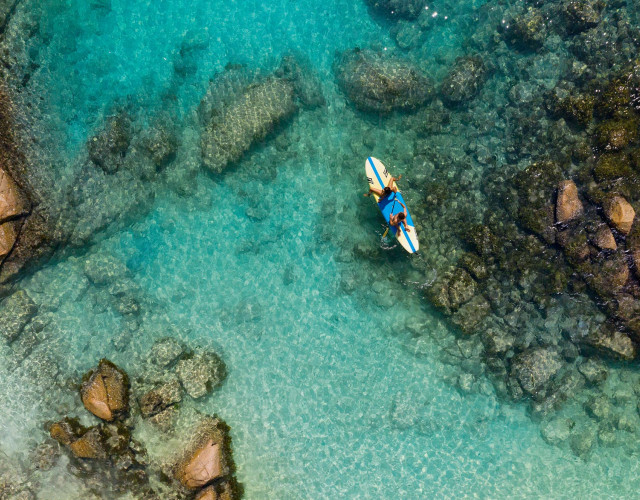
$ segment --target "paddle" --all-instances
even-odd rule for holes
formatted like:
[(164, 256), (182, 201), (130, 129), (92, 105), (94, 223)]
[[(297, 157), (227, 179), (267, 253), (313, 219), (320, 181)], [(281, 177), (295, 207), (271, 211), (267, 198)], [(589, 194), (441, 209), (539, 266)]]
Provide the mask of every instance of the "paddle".
[[(393, 214), (393, 210), (395, 206), (397, 199), (394, 193), (394, 200), (390, 213), (390, 218)], [(384, 233), (382, 237), (382, 239), (384, 239), (388, 233), (390, 229), (390, 226), (389, 226)]]

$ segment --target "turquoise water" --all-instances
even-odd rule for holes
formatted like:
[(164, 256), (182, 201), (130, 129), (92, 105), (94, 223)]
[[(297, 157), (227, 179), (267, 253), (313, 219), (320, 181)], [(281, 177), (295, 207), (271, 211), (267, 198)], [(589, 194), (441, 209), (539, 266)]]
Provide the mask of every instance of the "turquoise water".
[[(39, 19), (39, 36), (26, 43), (37, 66), (30, 80), (44, 95), (40, 120), (61, 140), (51, 147), (64, 183), (78, 167), (88, 137), (120, 101), (152, 114), (167, 109), (182, 132), (176, 167), (194, 161), (198, 146), (192, 127), (195, 110), (211, 76), (233, 62), (270, 72), (291, 49), (306, 54), (321, 81), (327, 107), (301, 113), (283, 130), (284, 148), (270, 141), (255, 149), (225, 175), (214, 177), (200, 170), (191, 181), (192, 196), (182, 197), (168, 185), (158, 189), (152, 208), (130, 224), (99, 236), (88, 254), (110, 254), (126, 265), (145, 314), (143, 326), (131, 337), (103, 293), (90, 285), (82, 269), (84, 253), (63, 256), (25, 280), (24, 287), (56, 326), (15, 372), (9, 364), (2, 366), (1, 420), (7, 425), (0, 439), (2, 451), (20, 464), (29, 462), (29, 450), (43, 437), (42, 422), (62, 413), (80, 411), (72, 390), (43, 397), (47, 389), (33, 382), (43, 370), (64, 386), (106, 356), (135, 376), (144, 372), (143, 362), (154, 340), (169, 334), (194, 345), (214, 348), (227, 363), (229, 377), (210, 399), (187, 404), (218, 414), (231, 425), (237, 473), (247, 499), (388, 498), (569, 498), (634, 497), (640, 484), (636, 440), (618, 448), (598, 447), (586, 461), (569, 450), (548, 445), (522, 405), (503, 402), (483, 373), (475, 373), (471, 390), (458, 388), (461, 369), (442, 356), (465, 342), (422, 297), (432, 278), (431, 266), (440, 236), (424, 234), (422, 254), (411, 257), (380, 242), (384, 227), (373, 203), (360, 195), (366, 188), (362, 168), (367, 153), (387, 160), (412, 183), (426, 174), (412, 171), (399, 160), (413, 155), (413, 134), (398, 117), (384, 122), (362, 117), (347, 104), (335, 85), (332, 69), (335, 52), (358, 46), (397, 50), (386, 23), (374, 17), (361, 1), (128, 1), (112, 0), (108, 10), (99, 2), (24, 2), (17, 13)], [(437, 2), (429, 7), (440, 17), (421, 48), (406, 54), (436, 79), (462, 51), (467, 32), (484, 2)], [(61, 466), (37, 477), (38, 498), (85, 498), (80, 482)], [(193, 72), (181, 77), (174, 73), (174, 59), (184, 41), (193, 41)], [(440, 147), (455, 152), (461, 137), (441, 140)], [(464, 175), (481, 176), (481, 167), (473, 164)], [(424, 195), (414, 188), (407, 197), (409, 204)], [(492, 82), (487, 87), (499, 95), (499, 84)], [(14, 354), (2, 346), (3, 360)], [(487, 149), (496, 144), (485, 138)]]

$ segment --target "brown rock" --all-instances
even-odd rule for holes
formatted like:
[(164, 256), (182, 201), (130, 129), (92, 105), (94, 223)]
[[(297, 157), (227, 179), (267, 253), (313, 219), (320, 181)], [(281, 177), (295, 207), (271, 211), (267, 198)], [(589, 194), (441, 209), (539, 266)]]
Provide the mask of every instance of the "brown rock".
[(85, 381), (82, 386), (81, 391), (81, 398), (86, 409), (98, 417), (104, 420), (110, 421), (120, 414), (125, 413), (128, 409), (128, 378), (125, 372), (109, 361), (104, 359), (99, 362), (97, 369), (85, 375)]
[(69, 445), (70, 448), (74, 455), (79, 458), (84, 458), (95, 459), (106, 458), (107, 455), (105, 450), (101, 433), (99, 428), (97, 426), (90, 429), (81, 437)]
[(0, 263), (11, 251), (15, 243), (17, 235), (14, 222), (7, 222), (3, 224), (0, 224)]
[(223, 465), (221, 449), (219, 444), (210, 439), (202, 447), (195, 451), (191, 458), (184, 465), (180, 472), (179, 479), (184, 486), (191, 489), (201, 487), (222, 475)]
[(616, 195), (606, 201), (605, 202), (603, 207), (607, 218), (612, 225), (619, 231), (625, 234), (630, 232), (635, 216), (635, 211), (631, 205), (621, 196)]
[(69, 445), (81, 435), (87, 431), (83, 426), (82, 427), (76, 419), (66, 418), (51, 425), (49, 430), (50, 436), (62, 445)]
[(213, 486), (209, 486), (198, 493), (195, 499), (196, 500), (217, 500), (218, 496)]
[(0, 168), (0, 222), (26, 214), (28, 211), (28, 205), (24, 197), (16, 185), (7, 172)]
[(211, 485), (199, 491), (194, 500), (232, 500), (238, 497), (234, 495), (234, 491), (232, 485), (228, 482), (223, 482), (215, 485)]
[(173, 469), (173, 476), (185, 487), (191, 489), (198, 489), (218, 478), (229, 475), (232, 469), (229, 447), (228, 426), (218, 419), (207, 417), (202, 420), (195, 431), (193, 437), (190, 442), (185, 448)]
[(594, 242), (597, 247), (603, 250), (617, 250), (617, 245), (615, 239), (612, 232), (608, 226), (602, 225), (597, 231), (594, 237)]
[(564, 223), (577, 217), (584, 212), (583, 206), (578, 196), (578, 192), (576, 184), (570, 180), (564, 180), (559, 183), (556, 205), (556, 221), (559, 223)]

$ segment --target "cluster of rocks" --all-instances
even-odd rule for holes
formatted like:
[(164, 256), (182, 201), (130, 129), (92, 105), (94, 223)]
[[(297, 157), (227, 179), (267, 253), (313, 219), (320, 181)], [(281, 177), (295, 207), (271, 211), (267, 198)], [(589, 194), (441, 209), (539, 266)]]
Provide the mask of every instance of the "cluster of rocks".
[[(425, 107), (436, 95), (432, 80), (416, 66), (402, 57), (384, 51), (379, 52), (368, 49), (355, 48), (338, 54), (334, 63), (334, 71), (340, 88), (354, 105), (359, 110), (380, 115), (387, 115), (393, 111), (413, 112)], [(470, 54), (458, 58), (445, 76), (439, 88), (439, 95), (444, 103), (454, 107), (468, 103), (476, 97), (486, 82), (489, 72), (483, 58), (476, 54)]]
[[(179, 359), (176, 369), (178, 376), (171, 381), (148, 391), (131, 401), (132, 386), (126, 373), (108, 360), (102, 359), (96, 368), (84, 375), (80, 393), (84, 408), (101, 420), (91, 427), (82, 426), (78, 419), (66, 417), (49, 425), (50, 436), (63, 446), (71, 460), (70, 469), (75, 475), (85, 478), (92, 489), (120, 494), (131, 492), (139, 496), (160, 495), (164, 498), (191, 498), (228, 500), (241, 497), (241, 488), (235, 479), (228, 426), (218, 418), (199, 414), (175, 426), (183, 389), (199, 398), (219, 384), (224, 376), (224, 363), (213, 353), (185, 359), (182, 347), (173, 339), (164, 339), (154, 345), (151, 355), (152, 362), (159, 369), (169, 367)], [(177, 452), (161, 458), (151, 457), (144, 445), (133, 437), (139, 416), (153, 423), (166, 437), (175, 441)], [(153, 383), (145, 375), (145, 384), (134, 383), (134, 395), (142, 387)]]
[(319, 85), (294, 56), (286, 56), (277, 71), (265, 77), (255, 76), (251, 77), (241, 68), (229, 66), (224, 74), (213, 80), (200, 106), (200, 116), (204, 128), (201, 139), (202, 159), (205, 166), (214, 173), (220, 173), (230, 165), (236, 163), (253, 146), (261, 142), (271, 133), (294, 116), (301, 107), (313, 108), (322, 105), (324, 101)]

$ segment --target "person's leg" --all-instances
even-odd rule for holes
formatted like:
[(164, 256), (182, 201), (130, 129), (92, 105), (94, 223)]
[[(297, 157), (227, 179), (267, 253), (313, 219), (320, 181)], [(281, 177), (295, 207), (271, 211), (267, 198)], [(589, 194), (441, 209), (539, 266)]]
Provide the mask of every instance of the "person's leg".
[(370, 185), (369, 192), (364, 194), (364, 196), (370, 196), (371, 193), (379, 195), (377, 196), (382, 196), (383, 192), (383, 190), (377, 188)]

